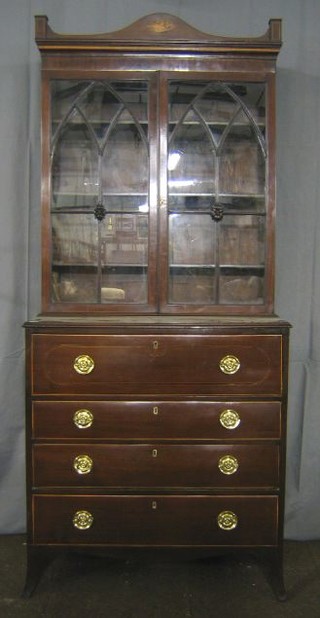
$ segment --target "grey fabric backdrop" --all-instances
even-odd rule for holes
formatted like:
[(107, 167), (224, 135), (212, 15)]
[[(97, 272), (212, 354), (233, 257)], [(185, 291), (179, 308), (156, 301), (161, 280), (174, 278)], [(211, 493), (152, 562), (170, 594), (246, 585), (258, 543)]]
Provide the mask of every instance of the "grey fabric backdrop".
[(0, 533), (17, 533), (25, 530), (24, 403), (24, 341), (23, 322), (37, 313), (40, 307), (39, 218), (40, 181), (39, 160), (40, 145), (39, 130), (39, 78), (40, 58), (34, 42), (34, 14), (47, 14), (53, 29), (59, 32), (92, 32), (111, 31), (125, 26), (145, 14), (161, 11), (173, 13), (202, 30), (219, 34), (256, 35), (264, 33), (270, 17), (282, 17), (284, 44), (278, 61), (277, 102), (278, 145), (277, 150), (278, 191), (276, 308), (278, 315), (292, 322), (287, 472), (286, 537), (293, 539), (320, 539), (320, 449), (319, 445), (320, 421), (320, 222), (319, 214), (320, 162), (320, 0), (196, 0), (69, 0), (0, 0), (0, 358), (0, 423)]

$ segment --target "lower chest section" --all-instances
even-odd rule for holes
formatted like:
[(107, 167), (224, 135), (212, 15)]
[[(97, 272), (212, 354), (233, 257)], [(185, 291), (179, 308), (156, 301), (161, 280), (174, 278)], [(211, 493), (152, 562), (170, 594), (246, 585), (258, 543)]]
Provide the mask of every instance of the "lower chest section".
[(281, 524), (283, 499), (286, 380), (286, 340), (283, 331), (207, 332), (200, 334), (194, 332), (114, 333), (110, 332), (88, 333), (81, 331), (47, 332), (42, 329), (28, 333), (28, 390), (27, 421), (28, 427), (29, 531), (33, 544), (189, 547), (277, 545)]

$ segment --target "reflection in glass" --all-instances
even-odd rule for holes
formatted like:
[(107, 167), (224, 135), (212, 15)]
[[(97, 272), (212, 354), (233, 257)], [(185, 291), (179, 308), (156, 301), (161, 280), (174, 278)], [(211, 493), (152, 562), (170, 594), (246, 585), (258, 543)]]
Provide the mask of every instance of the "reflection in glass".
[(186, 122), (177, 126), (171, 137), (169, 153), (169, 191), (173, 193), (213, 193), (214, 189), (215, 169), (215, 161), (212, 155), (212, 147), (211, 140), (201, 124), (188, 122), (189, 115), (187, 115)]

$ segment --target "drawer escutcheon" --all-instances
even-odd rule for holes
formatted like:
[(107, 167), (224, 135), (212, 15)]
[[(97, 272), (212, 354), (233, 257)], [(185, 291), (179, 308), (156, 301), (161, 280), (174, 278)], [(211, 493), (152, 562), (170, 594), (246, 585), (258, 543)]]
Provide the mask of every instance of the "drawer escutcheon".
[(89, 374), (93, 371), (95, 364), (93, 359), (88, 355), (79, 355), (79, 356), (75, 358), (73, 366), (76, 372), (81, 375), (85, 375)]
[(235, 374), (240, 368), (240, 363), (239, 359), (235, 356), (231, 355), (227, 355), (220, 360), (219, 366), (221, 371), (226, 374), (229, 375)]
[(91, 427), (92, 423), (93, 423), (94, 417), (91, 411), (87, 409), (80, 409), (75, 412), (73, 417), (73, 421), (76, 427), (80, 429), (85, 429)]
[(238, 524), (238, 518), (236, 514), (234, 512), (230, 511), (224, 511), (218, 514), (217, 521), (218, 525), (222, 530), (226, 531), (230, 531), (236, 528)]
[(88, 474), (90, 473), (93, 467), (93, 460), (87, 455), (78, 455), (74, 460), (73, 465), (74, 469), (77, 473), (81, 475)]
[(231, 455), (225, 455), (219, 459), (218, 465), (220, 472), (226, 475), (231, 475), (236, 473), (239, 467), (239, 464), (237, 458)]
[(89, 529), (92, 525), (94, 519), (92, 514), (88, 511), (82, 510), (83, 511), (78, 511), (74, 514), (73, 519), (73, 523), (74, 527), (80, 530), (85, 530)]
[(226, 429), (231, 430), (236, 429), (239, 425), (241, 421), (238, 412), (232, 409), (226, 409), (221, 412), (219, 419), (221, 425)]

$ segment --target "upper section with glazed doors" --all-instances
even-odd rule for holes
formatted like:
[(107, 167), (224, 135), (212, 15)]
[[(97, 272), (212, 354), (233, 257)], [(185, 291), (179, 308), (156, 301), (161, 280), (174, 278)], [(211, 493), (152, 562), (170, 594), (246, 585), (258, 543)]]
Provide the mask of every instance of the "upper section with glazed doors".
[(63, 70), (44, 71), (43, 104), (43, 168), (44, 172), (43, 207), (44, 212), (43, 243), (43, 307), (45, 311), (119, 313), (182, 313), (225, 314), (272, 313), (273, 289), (274, 162), (274, 103), (273, 72), (221, 72), (202, 70), (200, 57), (187, 60), (188, 71), (172, 70), (155, 70), (155, 60), (151, 71), (133, 70), (134, 63), (115, 72), (108, 68), (98, 71), (67, 71), (68, 55)]

